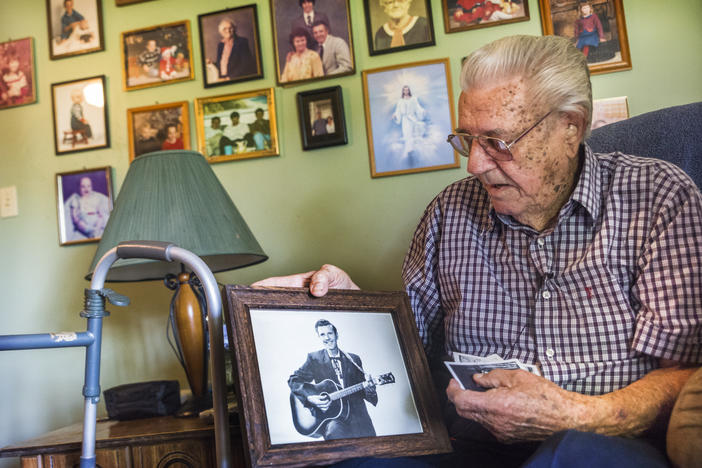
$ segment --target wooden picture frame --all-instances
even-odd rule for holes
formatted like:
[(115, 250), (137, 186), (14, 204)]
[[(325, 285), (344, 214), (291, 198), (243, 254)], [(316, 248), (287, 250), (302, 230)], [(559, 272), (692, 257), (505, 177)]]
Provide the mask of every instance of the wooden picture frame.
[(102, 0), (71, 0), (67, 2), (63, 0), (46, 0), (50, 60), (55, 60), (104, 50), (102, 15)]
[(326, 88), (297, 93), (298, 111), (303, 150), (307, 150), (344, 144), (348, 143), (344, 112), (342, 92), (340, 85)]
[(446, 33), (451, 33), (500, 25), (530, 20), (529, 11), (528, 0), (503, 1), (500, 6), (495, 2), (456, 0), (442, 0), (442, 8)]
[(448, 58), (443, 58), (366, 70), (362, 73), (366, 123), (371, 171), (372, 178), (460, 167), (459, 156), (446, 141), (446, 137), (455, 127), (455, 117)]
[(150, 152), (164, 150), (191, 149), (190, 136), (189, 108), (188, 101), (175, 102), (127, 109), (127, 120), (130, 163), (137, 157)]
[[(630, 54), (622, 0), (597, 0), (586, 2), (575, 0), (539, 0), (543, 33), (547, 35), (557, 35), (571, 39), (578, 48), (587, 53), (590, 74), (598, 74), (632, 69), (632, 64)], [(584, 5), (589, 5), (592, 13), (591, 19), (582, 18)], [(586, 32), (590, 28), (594, 29), (590, 32)], [(579, 36), (578, 31), (582, 31)]]
[[(330, 0), (304, 5), (300, 2), (287, 0), (270, 0), (273, 25), (274, 49), (277, 83), (281, 85), (288, 85), (349, 75), (355, 73), (355, 63), (349, 7), (349, 0)], [(318, 40), (324, 41), (322, 50), (319, 47)], [(307, 15), (312, 15), (307, 24)]]
[[(363, 0), (369, 49), (370, 56), (381, 54), (391, 53), (435, 45), (435, 37), (430, 0)], [(393, 26), (397, 22), (402, 33), (394, 40)], [(396, 40), (401, 43), (393, 45)]]
[(123, 86), (126, 91), (192, 80), (194, 76), (190, 24), (189, 19), (130, 31), (122, 32), (120, 41), (122, 62)]
[(152, 0), (115, 0), (115, 5), (118, 7), (130, 5), (139, 3), (143, 3)]
[[(201, 52), (201, 59), (204, 87), (212, 87), (256, 79), (263, 77), (256, 4), (198, 15)], [(228, 58), (223, 57), (225, 46), (223, 39), (233, 33), (235, 38)]]
[[(227, 285), (225, 289), (228, 335), (233, 342), (241, 426), (250, 466), (301, 466), (332, 463), (351, 457), (381, 457), (414, 456), (449, 452), (451, 448), (425, 355), (416, 330), (407, 296), (402, 292), (332, 291), (320, 298), (313, 297), (303, 288), (286, 289), (278, 288), (253, 289)], [(348, 399), (332, 394), (333, 404), (326, 413), (314, 415), (301, 402), (301, 392), (324, 385), (339, 388), (337, 380), (326, 375), (335, 375), (325, 348), (333, 349), (331, 343), (324, 344), (320, 338), (333, 332), (339, 342), (340, 372), (345, 382), (344, 392)], [(356, 429), (344, 434), (337, 433), (321, 421), (345, 416), (344, 404)], [(364, 373), (371, 373), (376, 384), (375, 392), (363, 390)], [(306, 375), (311, 375), (318, 385), (304, 383)], [(343, 408), (340, 415), (331, 413), (339, 407)]]
[(195, 115), (198, 143), (198, 150), (211, 163), (279, 155), (274, 93), (273, 87), (249, 92), (200, 98), (195, 99)]
[(113, 197), (111, 173), (111, 166), (101, 167), (60, 173), (56, 174), (57, 205), (59, 240), (59, 246), (96, 242), (100, 240), (113, 206)]
[(54, 142), (57, 155), (110, 147), (110, 140), (104, 75), (91, 77), (51, 84), (53, 122), (54, 126)]
[(0, 81), (0, 110), (30, 104), (37, 102), (33, 38), (27, 38), (11, 40), (4, 42), (0, 42), (0, 68), (1, 72)]

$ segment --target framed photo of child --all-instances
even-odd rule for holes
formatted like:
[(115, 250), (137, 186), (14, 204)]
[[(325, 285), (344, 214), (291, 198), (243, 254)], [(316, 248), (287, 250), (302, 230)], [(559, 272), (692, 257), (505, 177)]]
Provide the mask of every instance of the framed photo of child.
[(279, 155), (274, 94), (273, 88), (258, 90), (235, 94), (215, 96), (195, 99), (195, 118), (198, 142), (198, 150), (211, 163)]
[(249, 5), (243, 7), (233, 8), (205, 14), (198, 15), (199, 24), (202, 67), (205, 87), (217, 86), (255, 79), (263, 77), (256, 5)]
[(463, 31), (529, 20), (528, 0), (442, 0), (445, 29), (447, 33)]
[(55, 150), (57, 155), (110, 147), (107, 106), (105, 96), (105, 75), (51, 84)]
[(188, 103), (187, 101), (177, 102), (127, 109), (127, 118), (130, 162), (142, 155), (153, 151), (183, 149), (191, 149)]
[(546, 0), (539, 0), (543, 34), (557, 35), (571, 39), (576, 46), (587, 58), (591, 74), (597, 74), (632, 69), (622, 0), (600, 0), (588, 1), (568, 0), (564, 1)]
[(49, 53), (52, 60), (104, 50), (101, 2), (100, 0), (46, 0), (49, 44)]
[(194, 78), (190, 25), (189, 20), (185, 20), (121, 33), (121, 45), (124, 89), (128, 91), (138, 89), (191, 80)]
[(0, 43), (0, 110), (37, 102), (34, 60), (34, 54), (33, 39), (29, 37)]

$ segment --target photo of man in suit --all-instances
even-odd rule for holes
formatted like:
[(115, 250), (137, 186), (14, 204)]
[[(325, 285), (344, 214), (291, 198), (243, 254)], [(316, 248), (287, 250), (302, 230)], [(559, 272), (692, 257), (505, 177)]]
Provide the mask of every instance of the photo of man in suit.
[(350, 50), (346, 41), (339, 37), (330, 34), (329, 24), (321, 20), (316, 20), (312, 26), (312, 33), (314, 38), (318, 45), (317, 50), (322, 60), (325, 75), (332, 75), (347, 72), (352, 70), (352, 64)]
[[(288, 384), (294, 396), (304, 407), (312, 409), (319, 417), (320, 424), (312, 436), (322, 436), (325, 440), (376, 436), (376, 432), (366, 406), (366, 401), (375, 406), (378, 400), (375, 384), (371, 376), (363, 371), (361, 359), (358, 355), (341, 350), (338, 346), (339, 335), (335, 326), (324, 318), (315, 322), (315, 329), (324, 346), (322, 349), (309, 353), (304, 364), (289, 377)], [(336, 403), (325, 393), (320, 391), (320, 386), (329, 384), (333, 382), (333, 387), (341, 390), (363, 382), (363, 388), (345, 397), (341, 401), (348, 411), (339, 412), (329, 407)]]
[[(299, 4), (302, 9), (302, 14), (294, 19), (292, 20), (290, 31), (292, 31), (299, 27), (305, 27), (312, 37), (314, 32), (312, 31), (313, 25), (316, 21), (322, 21), (329, 25), (329, 19), (325, 13), (315, 10), (315, 0), (299, 0)], [(318, 45), (315, 39), (308, 43), (308, 48), (316, 51)]]

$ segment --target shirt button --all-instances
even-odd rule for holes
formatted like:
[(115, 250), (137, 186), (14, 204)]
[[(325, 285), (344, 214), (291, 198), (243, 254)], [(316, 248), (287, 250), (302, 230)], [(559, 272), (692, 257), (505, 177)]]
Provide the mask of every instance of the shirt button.
[(542, 297), (545, 299), (550, 299), (551, 295), (550, 291), (546, 290), (542, 292)]
[(547, 348), (546, 351), (546, 356), (549, 358), (553, 358), (554, 354), (555, 356), (555, 351), (551, 348)]
[(539, 247), (543, 247), (545, 243), (545, 240), (542, 238), (538, 238), (537, 240), (537, 244)]

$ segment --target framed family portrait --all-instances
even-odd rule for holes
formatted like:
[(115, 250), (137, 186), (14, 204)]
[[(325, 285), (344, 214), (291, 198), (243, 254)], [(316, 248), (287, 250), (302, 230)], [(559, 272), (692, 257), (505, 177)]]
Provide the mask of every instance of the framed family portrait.
[(30, 37), (21, 39), (0, 42), (0, 109), (5, 109), (33, 103), (37, 101), (35, 73), (33, 39)]
[(446, 33), (450, 33), (529, 20), (528, 0), (497, 0), (491, 1), (469, 0), (442, 0), (445, 29)]
[(143, 154), (162, 150), (191, 149), (188, 105), (188, 101), (177, 102), (127, 109), (127, 118), (130, 162)]
[(49, 46), (49, 53), (52, 60), (83, 54), (104, 50), (101, 0), (46, 0)]
[(205, 87), (217, 86), (259, 78), (263, 78), (256, 5), (251, 5), (204, 14), (198, 16), (199, 24), (202, 67)]
[(307, 1), (271, 0), (271, 15), (273, 22), (277, 80), (280, 85), (295, 84), (311, 80), (342, 76), (355, 73), (355, 67), (349, 11), (349, 0), (326, 0), (317, 2)]
[(347, 458), (368, 456), (385, 457), (422, 455), (447, 452), (451, 449), (426, 359), (414, 323), (406, 293), (399, 292), (331, 291), (322, 298), (311, 297), (306, 289), (259, 288), (253, 289), (228, 285), (225, 289), (229, 331), (237, 364), (239, 412), (251, 466), (300, 466), (333, 463)]
[(372, 177), (379, 177), (460, 167), (459, 156), (446, 141), (446, 137), (455, 127), (453, 100), (448, 59), (439, 59), (366, 70), (362, 73), (366, 123)]
[(60, 155), (75, 152), (110, 147), (107, 105), (105, 97), (105, 75), (51, 84), (54, 131), (54, 139), (56, 154)]
[(571, 39), (578, 49), (586, 56), (591, 74), (597, 74), (632, 69), (622, 0), (595, 0), (591, 1), (569, 0), (539, 0), (543, 33), (549, 35), (557, 35)]
[(198, 150), (211, 163), (279, 155), (274, 96), (273, 88), (234, 94), (195, 99), (195, 117), (198, 141)]
[(435, 39), (430, 2), (429, 0), (363, 0), (364, 5), (369, 48), (369, 54), (374, 55), (401, 51), (435, 45)]
[(190, 26), (190, 22), (186, 20), (121, 33), (121, 44), (124, 90), (132, 90), (190, 80), (194, 78)]
[(58, 224), (59, 230), (59, 245), (67, 245), (100, 241), (113, 207), (113, 197), (111, 177), (111, 167), (102, 167), (56, 174)]
[(303, 148), (305, 150), (337, 145), (347, 144), (347, 137), (341, 86), (336, 86), (327, 88), (297, 93), (298, 109)]

